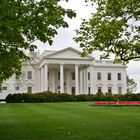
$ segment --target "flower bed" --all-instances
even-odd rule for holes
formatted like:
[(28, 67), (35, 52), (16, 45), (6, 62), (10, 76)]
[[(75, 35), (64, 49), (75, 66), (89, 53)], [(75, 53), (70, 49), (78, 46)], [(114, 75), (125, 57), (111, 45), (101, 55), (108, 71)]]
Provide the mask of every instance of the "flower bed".
[(101, 101), (99, 102), (93, 102), (92, 106), (140, 106), (140, 101), (111, 101), (109, 102)]

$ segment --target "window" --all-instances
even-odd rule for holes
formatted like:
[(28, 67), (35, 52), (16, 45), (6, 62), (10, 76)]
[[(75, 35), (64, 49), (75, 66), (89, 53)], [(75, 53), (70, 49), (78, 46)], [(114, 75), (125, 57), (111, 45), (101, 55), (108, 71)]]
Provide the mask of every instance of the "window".
[(108, 73), (108, 80), (111, 80), (111, 73)]
[(98, 87), (98, 93), (101, 93), (102, 91), (102, 87)]
[(75, 72), (72, 72), (71, 74), (72, 80), (75, 80)]
[(21, 87), (17, 86), (16, 85), (15, 90), (20, 90), (20, 88)]
[(99, 71), (97, 74), (97, 80), (101, 80), (101, 73)]
[(48, 81), (49, 79), (49, 71), (48, 73)]
[(32, 87), (28, 86), (30, 87), (27, 87), (27, 91), (28, 93), (32, 93)]
[(28, 71), (27, 75), (28, 77), (26, 78), (31, 79), (32, 79), (32, 71)]
[(108, 87), (108, 93), (112, 93), (112, 87)]
[(3, 88), (2, 86), (2, 90), (7, 90), (7, 87), (5, 85)]
[(90, 80), (90, 72), (88, 72), (88, 80)]
[(15, 75), (15, 79), (18, 80), (21, 78), (17, 75)]
[(122, 87), (118, 87), (118, 93), (121, 94), (122, 94)]
[(118, 80), (121, 80), (121, 73), (118, 73)]
[(88, 87), (88, 94), (92, 93), (91, 92), (90, 87)]
[(58, 72), (58, 80), (60, 80), (60, 72)]
[(72, 87), (71, 90), (72, 95), (75, 95), (75, 87)]

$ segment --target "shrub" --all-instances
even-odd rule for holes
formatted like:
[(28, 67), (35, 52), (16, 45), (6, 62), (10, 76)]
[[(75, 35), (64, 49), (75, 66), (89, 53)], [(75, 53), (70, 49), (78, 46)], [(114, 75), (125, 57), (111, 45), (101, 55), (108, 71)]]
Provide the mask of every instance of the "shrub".
[(131, 93), (122, 95), (118, 94), (114, 94), (108, 93), (104, 94), (100, 92), (99, 94), (99, 91), (96, 95), (90, 94), (71, 95), (66, 93), (59, 93), (45, 92), (41, 92), (43, 93), (29, 94), (25, 93), (21, 94), (9, 94), (6, 98), (6, 102), (9, 103), (26, 103), (47, 102), (62, 102), (79, 101), (140, 101), (140, 94), (133, 94)]

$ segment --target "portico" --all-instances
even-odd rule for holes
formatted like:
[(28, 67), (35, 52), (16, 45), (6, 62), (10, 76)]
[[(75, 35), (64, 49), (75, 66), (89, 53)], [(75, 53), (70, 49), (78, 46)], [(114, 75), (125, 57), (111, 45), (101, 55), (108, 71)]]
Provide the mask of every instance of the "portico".
[[(92, 65), (82, 64), (61, 64), (53, 64), (45, 63), (40, 69), (40, 87), (42, 92), (45, 91), (59, 92), (61, 93), (78, 94), (86, 93), (86, 94), (90, 92), (92, 93), (92, 84), (88, 85), (88, 80), (90, 84), (93, 78), (88, 78), (92, 76)], [(88, 77), (89, 72), (87, 72), (87, 68), (89, 68), (89, 66), (91, 70), (90, 74)], [(89, 88), (90, 90), (90, 91), (88, 90)]]

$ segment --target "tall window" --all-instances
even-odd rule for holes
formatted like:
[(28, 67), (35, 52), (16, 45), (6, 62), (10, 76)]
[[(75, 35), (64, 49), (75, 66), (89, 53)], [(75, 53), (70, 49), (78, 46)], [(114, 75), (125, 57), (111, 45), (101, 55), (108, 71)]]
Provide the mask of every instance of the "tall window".
[(49, 71), (48, 73), (48, 81), (49, 79)]
[(111, 80), (111, 73), (108, 73), (108, 80)]
[(71, 74), (72, 80), (75, 80), (75, 72), (72, 72)]
[(121, 80), (121, 73), (118, 73), (118, 80)]
[(118, 87), (118, 93), (121, 94), (122, 94), (122, 87)]
[(108, 93), (112, 93), (112, 87), (108, 87)]
[(19, 80), (20, 77), (17, 75), (15, 75), (15, 79), (18, 80)]
[(101, 72), (98, 72), (97, 75), (97, 80), (101, 80)]
[(60, 80), (60, 72), (58, 72), (58, 80)]
[(27, 75), (28, 77), (26, 78), (31, 79), (32, 79), (32, 71), (28, 71)]
[(2, 90), (7, 90), (7, 87), (5, 85), (3, 88), (2, 86)]
[(27, 86), (27, 91), (28, 93), (32, 93), (32, 87), (30, 85), (28, 88)]
[(88, 80), (90, 80), (90, 72), (88, 72)]
[(98, 87), (98, 93), (101, 93), (102, 91), (102, 87)]
[(20, 90), (20, 88), (21, 87), (17, 86), (16, 85), (15, 90)]
[(91, 92), (90, 87), (88, 87), (88, 94), (92, 93)]
[(72, 87), (71, 90), (71, 92), (74, 96), (75, 94), (75, 87)]

